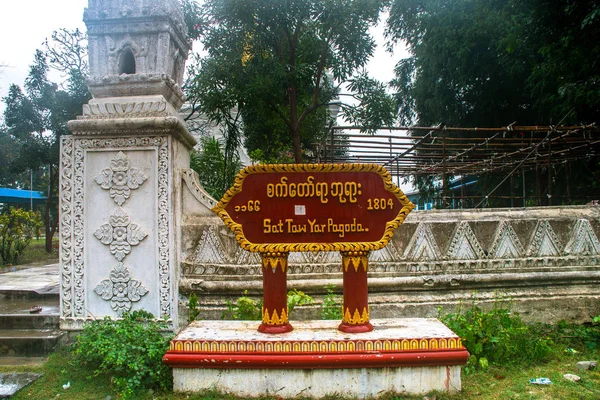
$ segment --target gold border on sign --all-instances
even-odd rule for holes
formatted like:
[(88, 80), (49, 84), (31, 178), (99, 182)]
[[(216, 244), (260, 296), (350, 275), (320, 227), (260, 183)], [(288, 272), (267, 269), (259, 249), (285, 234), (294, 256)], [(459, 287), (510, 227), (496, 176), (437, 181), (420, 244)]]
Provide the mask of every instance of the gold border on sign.
[[(226, 192), (216, 206), (211, 209), (223, 220), (225, 224), (235, 235), (236, 239), (242, 248), (251, 252), (306, 252), (329, 251), (369, 251), (378, 250), (386, 246), (393, 235), (393, 231), (403, 222), (408, 214), (414, 207), (403, 192), (392, 182), (390, 173), (383, 167), (377, 164), (261, 164), (246, 167), (238, 173), (233, 186)], [(235, 223), (225, 209), (230, 200), (237, 194), (241, 192), (244, 180), (249, 175), (261, 173), (283, 173), (295, 173), (306, 172), (310, 173), (325, 172), (373, 172), (381, 176), (385, 189), (395, 195), (402, 207), (395, 219), (387, 222), (383, 236), (380, 240), (373, 242), (344, 242), (322, 243), (289, 243), (255, 244), (246, 239), (241, 224)]]

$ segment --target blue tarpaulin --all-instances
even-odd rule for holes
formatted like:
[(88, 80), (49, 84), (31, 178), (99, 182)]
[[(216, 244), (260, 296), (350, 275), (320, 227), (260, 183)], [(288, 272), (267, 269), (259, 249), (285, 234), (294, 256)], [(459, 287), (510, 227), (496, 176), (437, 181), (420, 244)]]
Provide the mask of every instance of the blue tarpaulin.
[(8, 188), (0, 188), (0, 203), (23, 203), (28, 204), (33, 200), (33, 204), (41, 204), (46, 201), (46, 197), (43, 192), (25, 190)]

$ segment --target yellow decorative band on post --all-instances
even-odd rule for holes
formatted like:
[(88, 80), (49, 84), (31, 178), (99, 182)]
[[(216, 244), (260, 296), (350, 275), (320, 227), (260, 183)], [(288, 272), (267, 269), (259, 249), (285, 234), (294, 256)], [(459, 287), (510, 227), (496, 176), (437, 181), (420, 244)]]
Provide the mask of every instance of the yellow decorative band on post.
[(281, 310), (281, 314), (279, 316), (276, 310), (273, 310), (273, 313), (270, 315), (268, 310), (263, 307), (262, 312), (262, 323), (269, 325), (283, 325), (289, 323), (287, 311), (284, 309)]
[(266, 252), (262, 254), (262, 264), (263, 268), (271, 268), (274, 273), (278, 266), (282, 269), (280, 270), (285, 273), (287, 271), (287, 267), (288, 261), (287, 263), (289, 253), (285, 252)]
[(364, 272), (367, 272), (368, 266), (368, 257), (369, 251), (341, 251), (342, 256), (342, 260), (344, 272), (348, 272), (348, 269), (351, 264), (354, 268), (355, 272), (358, 272), (359, 267), (363, 268)]
[(360, 314), (358, 309), (355, 309), (353, 314), (351, 314), (350, 309), (347, 307), (343, 315), (343, 322), (347, 324), (354, 325), (366, 324), (369, 320), (369, 307), (364, 307), (363, 310), (362, 315)]

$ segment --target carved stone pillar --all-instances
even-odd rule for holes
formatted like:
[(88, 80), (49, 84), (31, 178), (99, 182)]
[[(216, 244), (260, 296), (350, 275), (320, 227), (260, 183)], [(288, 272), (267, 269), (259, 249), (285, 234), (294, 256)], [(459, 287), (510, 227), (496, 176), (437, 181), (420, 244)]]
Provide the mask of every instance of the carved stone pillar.
[[(148, 0), (142, 5), (124, 5), (119, 0), (90, 0), (84, 16), (88, 28), (91, 75), (87, 83), (94, 98), (83, 109), (83, 115), (67, 124), (73, 135), (63, 137), (61, 143), (60, 180), (60, 199), (61, 329), (79, 329), (86, 320), (108, 316), (117, 317), (126, 312), (143, 309), (170, 321), (173, 327), (177, 327), (178, 303), (178, 232), (175, 228), (181, 220), (181, 169), (189, 167), (189, 151), (195, 143), (177, 112), (183, 101), (180, 66), (189, 51), (183, 18), (177, 1)], [(157, 53), (158, 42), (164, 45)]]

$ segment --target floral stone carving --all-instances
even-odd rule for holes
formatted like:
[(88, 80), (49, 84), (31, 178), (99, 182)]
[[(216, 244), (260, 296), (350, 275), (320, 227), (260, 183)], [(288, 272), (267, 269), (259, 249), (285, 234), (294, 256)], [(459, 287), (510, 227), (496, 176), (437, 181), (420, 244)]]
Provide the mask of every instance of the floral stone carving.
[(94, 232), (94, 236), (104, 244), (110, 246), (111, 253), (115, 256), (118, 261), (122, 261), (131, 251), (131, 247), (136, 245), (148, 235), (140, 226), (131, 222), (130, 217), (121, 209), (109, 217), (109, 223), (104, 224)]
[(131, 191), (136, 189), (147, 180), (147, 176), (142, 173), (139, 169), (130, 166), (130, 161), (121, 150), (110, 163), (110, 167), (104, 169), (95, 177), (95, 181), (104, 189), (109, 191), (111, 198), (120, 206), (130, 197)]
[(105, 300), (110, 301), (112, 309), (117, 312), (120, 317), (125, 312), (131, 311), (132, 303), (140, 301), (142, 297), (148, 293), (148, 289), (142, 285), (141, 281), (131, 279), (131, 273), (127, 267), (120, 261), (113, 269), (110, 274), (110, 278), (103, 281), (93, 290)]

